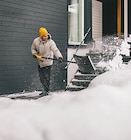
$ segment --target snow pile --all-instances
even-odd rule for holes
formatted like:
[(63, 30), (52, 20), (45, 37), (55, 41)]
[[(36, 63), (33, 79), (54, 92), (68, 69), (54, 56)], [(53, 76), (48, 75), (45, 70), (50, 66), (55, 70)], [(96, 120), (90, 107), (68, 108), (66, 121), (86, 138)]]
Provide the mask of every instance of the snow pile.
[(130, 46), (127, 42), (127, 40), (123, 40), (120, 48), (120, 54), (127, 56), (131, 55), (130, 54), (130, 50), (129, 52)]
[(66, 92), (61, 92), (61, 94), (56, 93), (51, 96), (44, 97), (36, 101), (16, 100), (12, 100), (5, 98), (0, 98), (0, 125), (1, 123), (0, 132), (0, 140), (27, 140), (29, 139), (34, 140), (73, 140), (71, 139), (80, 140), (85, 139), (94, 140), (98, 139), (103, 140), (107, 139), (110, 140), (124, 140), (122, 139), (131, 140), (130, 128), (131, 130), (131, 101), (130, 103), (131, 97), (130, 90), (124, 88), (120, 88), (109, 86), (100, 85), (95, 88), (86, 89), (82, 91), (76, 93)]
[(131, 61), (129, 61), (128, 65), (125, 65), (125, 67), (117, 69), (118, 70), (111, 70), (104, 73), (98, 76), (94, 79), (91, 81), (90, 86), (91, 87), (95, 87), (101, 85), (107, 85), (119, 87), (123, 87), (128, 86), (130, 87), (131, 83), (131, 71), (130, 73), (131, 67)]

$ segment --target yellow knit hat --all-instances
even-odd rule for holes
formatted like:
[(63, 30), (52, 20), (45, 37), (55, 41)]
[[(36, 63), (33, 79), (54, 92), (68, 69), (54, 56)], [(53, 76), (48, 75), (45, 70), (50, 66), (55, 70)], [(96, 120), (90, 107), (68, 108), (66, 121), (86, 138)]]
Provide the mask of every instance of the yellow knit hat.
[(48, 30), (47, 32), (46, 28), (42, 27), (39, 29), (39, 36), (42, 37), (47, 34), (48, 34)]

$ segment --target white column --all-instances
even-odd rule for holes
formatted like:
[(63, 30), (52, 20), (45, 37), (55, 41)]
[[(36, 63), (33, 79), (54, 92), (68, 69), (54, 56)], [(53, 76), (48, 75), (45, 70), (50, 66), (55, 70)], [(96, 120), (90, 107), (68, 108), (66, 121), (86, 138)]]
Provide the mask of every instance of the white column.
[(128, 0), (124, 0), (124, 38), (125, 40), (128, 36)]

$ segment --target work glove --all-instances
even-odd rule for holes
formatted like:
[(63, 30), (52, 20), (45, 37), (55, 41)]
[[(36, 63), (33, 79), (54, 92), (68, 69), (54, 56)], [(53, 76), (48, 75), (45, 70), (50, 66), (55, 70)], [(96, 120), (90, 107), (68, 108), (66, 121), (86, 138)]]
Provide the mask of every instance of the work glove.
[(59, 63), (62, 63), (63, 62), (63, 58), (61, 57), (59, 57), (58, 60)]
[(34, 54), (32, 55), (38, 59), (41, 59), (43, 57), (37, 54)]

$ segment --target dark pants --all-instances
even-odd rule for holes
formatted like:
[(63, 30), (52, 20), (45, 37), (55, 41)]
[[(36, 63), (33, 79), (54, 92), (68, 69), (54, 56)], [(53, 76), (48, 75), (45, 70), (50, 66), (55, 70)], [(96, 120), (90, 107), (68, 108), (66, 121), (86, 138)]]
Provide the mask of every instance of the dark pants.
[(50, 82), (50, 78), (51, 66), (48, 66), (40, 68), (40, 66), (38, 66), (39, 75), (40, 79), (40, 83), (41, 82), (43, 87), (45, 91), (45, 92), (49, 92)]

